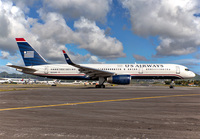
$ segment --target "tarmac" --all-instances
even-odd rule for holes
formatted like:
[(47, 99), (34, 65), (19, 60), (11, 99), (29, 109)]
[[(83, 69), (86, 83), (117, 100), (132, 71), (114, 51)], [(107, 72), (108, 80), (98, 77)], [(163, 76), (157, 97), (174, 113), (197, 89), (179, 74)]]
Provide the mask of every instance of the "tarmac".
[[(40, 87), (28, 87), (24, 85), (22, 86), (9, 86), (9, 88), (15, 88), (10, 91), (6, 91), (0, 92), (0, 139), (52, 139), (115, 139), (196, 139), (200, 139), (200, 88), (190, 87), (176, 87), (174, 90), (164, 86), (119, 86), (100, 88), (78, 86), (74, 87), (69, 86), (55, 87), (48, 86)], [(5, 87), (4, 85), (0, 85), (0, 89)]]

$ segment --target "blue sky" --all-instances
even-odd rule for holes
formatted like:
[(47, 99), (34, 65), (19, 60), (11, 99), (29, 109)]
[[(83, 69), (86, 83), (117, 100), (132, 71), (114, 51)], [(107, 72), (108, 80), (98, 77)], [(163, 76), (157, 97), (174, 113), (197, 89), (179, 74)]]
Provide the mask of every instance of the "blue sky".
[(200, 40), (199, 10), (197, 7), (200, 3), (196, 0), (187, 0), (183, 1), (179, 0), (175, 2), (171, 0), (166, 1), (156, 0), (143, 1), (137, 0), (106, 0), (98, 1), (94, 0), (66, 1), (55, 0), (46, 1), (38, 0), (29, 2), (24, 0), (8, 1), (0, 0), (0, 22), (6, 24), (0, 27), (0, 72), (6, 71), (11, 73), (15, 71), (5, 66), (8, 63), (23, 65), (23, 62), (19, 53), (17, 45), (14, 38), (23, 37), (48, 61), (52, 63), (65, 63), (61, 50), (65, 49), (76, 63), (165, 63), (172, 63), (184, 65), (188, 67), (193, 71), (200, 74)]

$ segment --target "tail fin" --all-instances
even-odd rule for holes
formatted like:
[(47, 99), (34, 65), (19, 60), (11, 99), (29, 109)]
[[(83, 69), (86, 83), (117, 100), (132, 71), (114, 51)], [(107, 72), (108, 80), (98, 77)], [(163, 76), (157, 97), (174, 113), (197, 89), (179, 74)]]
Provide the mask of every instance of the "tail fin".
[(16, 38), (17, 43), (23, 59), (25, 66), (29, 66), (38, 65), (48, 64), (46, 60), (38, 53), (37, 52), (37, 51), (32, 48), (24, 38)]

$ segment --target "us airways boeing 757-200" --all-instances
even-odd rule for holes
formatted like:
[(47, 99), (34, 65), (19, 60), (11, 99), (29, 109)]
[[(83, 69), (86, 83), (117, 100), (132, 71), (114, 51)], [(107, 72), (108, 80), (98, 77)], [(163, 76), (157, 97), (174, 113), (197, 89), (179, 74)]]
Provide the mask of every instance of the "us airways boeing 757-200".
[(131, 79), (171, 79), (172, 81), (176, 79), (187, 79), (195, 77), (195, 74), (186, 67), (181, 65), (173, 64), (77, 64), (73, 62), (69, 57), (63, 49), (63, 51), (67, 64), (51, 64), (46, 61), (36, 50), (34, 50), (24, 38), (16, 38), (17, 43), (23, 59), (25, 66), (10, 65), (6, 65), (10, 67), (16, 68), (16, 70), (24, 73), (44, 77), (52, 78), (56, 79), (77, 80), (98, 80), (99, 84), (95, 86), (98, 88), (105, 88), (104, 82), (108, 81), (107, 82), (115, 84), (130, 84)]

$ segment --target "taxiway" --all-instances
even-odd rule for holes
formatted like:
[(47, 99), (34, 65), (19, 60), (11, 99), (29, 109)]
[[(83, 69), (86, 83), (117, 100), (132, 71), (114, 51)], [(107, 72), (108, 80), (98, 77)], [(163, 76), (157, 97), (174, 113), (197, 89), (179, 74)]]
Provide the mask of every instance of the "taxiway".
[(22, 90), (4, 92), (0, 92), (0, 138), (46, 138), (50, 139), (59, 138), (89, 138), (111, 138), (120, 139), (122, 138), (149, 139), (171, 138), (200, 139), (200, 88), (195, 88), (177, 87), (174, 89), (169, 89), (168, 87), (146, 86), (122, 86), (108, 87), (104, 89), (89, 87), (46, 87), (34, 88), (23, 86), (21, 86)]

